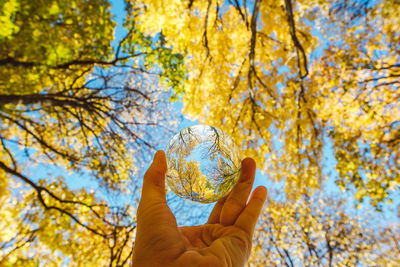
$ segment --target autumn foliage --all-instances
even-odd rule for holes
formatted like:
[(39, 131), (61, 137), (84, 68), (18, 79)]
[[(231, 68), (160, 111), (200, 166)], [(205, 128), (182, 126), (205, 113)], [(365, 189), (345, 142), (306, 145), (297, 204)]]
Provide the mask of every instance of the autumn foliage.
[[(185, 116), (219, 128), (231, 136), (243, 155), (253, 157), (263, 174), (271, 184), (269, 202), (265, 208), (254, 237), (253, 252), (248, 266), (347, 266), (362, 265), (395, 266), (400, 264), (399, 229), (399, 214), (391, 210), (399, 207), (400, 163), (400, 2), (396, 0), (375, 1), (363, 0), (289, 0), (271, 1), (201, 0), (137, 1), (125, 0), (124, 35), (116, 34), (116, 21), (111, 12), (111, 3), (106, 0), (37, 1), (19, 0), (2, 0), (0, 6), (0, 189), (0, 266), (57, 266), (63, 264), (74, 266), (122, 266), (130, 263), (136, 224), (135, 219), (143, 168), (159, 142), (173, 130), (177, 120), (171, 114), (171, 102), (182, 101)], [(378, 216), (390, 217), (386, 222)]]

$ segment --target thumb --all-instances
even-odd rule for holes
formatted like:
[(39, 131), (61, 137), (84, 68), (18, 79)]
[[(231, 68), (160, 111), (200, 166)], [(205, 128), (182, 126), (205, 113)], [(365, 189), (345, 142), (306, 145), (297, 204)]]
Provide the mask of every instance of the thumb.
[(142, 189), (141, 202), (152, 204), (159, 202), (166, 203), (165, 188), (165, 177), (167, 170), (167, 164), (166, 159), (165, 152), (161, 150), (158, 150), (155, 155), (153, 161), (151, 165), (147, 171), (144, 176), (143, 185)]

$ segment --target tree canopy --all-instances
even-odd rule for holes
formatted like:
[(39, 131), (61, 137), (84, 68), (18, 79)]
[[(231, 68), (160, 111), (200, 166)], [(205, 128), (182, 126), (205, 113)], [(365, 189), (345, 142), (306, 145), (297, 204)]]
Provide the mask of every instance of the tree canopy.
[[(27, 265), (48, 264), (59, 265), (69, 259), (75, 264), (96, 265), (122, 265), (130, 260), (131, 250), (131, 240), (136, 226), (134, 209), (122, 200), (111, 203), (87, 188), (72, 189), (70, 180), (73, 175), (80, 177), (75, 183), (92, 183), (106, 194), (118, 194), (138, 198), (134, 193), (140, 183), (135, 183), (141, 167), (154, 149), (157, 141), (172, 125), (168, 120), (168, 91), (161, 88), (171, 86), (178, 89), (183, 78), (181, 67), (182, 57), (165, 47), (162, 35), (152, 37), (139, 31), (131, 21), (125, 24), (125, 36), (114, 41), (114, 32), (116, 24), (110, 11), (110, 2), (102, 0), (82, 1), (22, 1), (2, 1), (0, 21), (5, 29), (0, 37), (0, 182), (1, 202), (1, 265)], [(133, 12), (128, 5), (127, 12)]]
[(162, 31), (168, 44), (173, 45), (174, 51), (185, 54), (185, 66), (189, 74), (184, 86), (184, 113), (202, 122), (219, 127), (231, 135), (246, 154), (254, 157), (270, 179), (285, 180), (287, 193), (291, 195), (297, 190), (300, 195), (305, 190), (316, 188), (325, 180), (323, 155), (326, 144), (332, 144), (335, 155), (337, 174), (336, 183), (343, 189), (356, 188), (356, 199), (370, 198), (372, 204), (378, 206), (380, 202), (390, 200), (390, 193), (398, 190), (400, 181), (399, 134), (399, 108), (400, 42), (399, 17), (400, 3), (396, 1), (349, 1), (345, 0), (325, 1), (220, 1), (169, 1), (168, 5), (150, 0), (135, 3), (141, 11), (138, 26), (145, 31), (153, 33)]
[[(178, 120), (173, 116), (172, 103), (178, 101), (184, 104), (184, 115), (220, 129), (229, 134), (241, 150), (241, 155), (253, 157), (272, 186), (269, 200), (255, 234), (249, 266), (337, 266), (370, 265), (395, 266), (400, 264), (398, 239), (400, 212), (387, 222), (375, 216), (392, 201), (398, 202), (400, 185), (400, 2), (396, 0), (288, 0), (274, 1), (200, 0), (140, 1), (125, 0), (124, 25), (118, 25), (111, 11), (112, 0), (37, 0), (0, 0), (0, 165), (0, 265), (5, 266), (76, 266), (125, 266), (130, 264), (136, 225), (135, 215), (141, 184), (141, 175), (157, 145), (174, 130)], [(204, 214), (204, 209), (177, 204), (172, 206), (182, 218), (195, 214), (188, 222), (194, 222)], [(123, 27), (123, 35), (115, 34), (116, 27)], [(195, 165), (181, 171), (196, 170)], [(355, 209), (352, 199), (362, 208)]]

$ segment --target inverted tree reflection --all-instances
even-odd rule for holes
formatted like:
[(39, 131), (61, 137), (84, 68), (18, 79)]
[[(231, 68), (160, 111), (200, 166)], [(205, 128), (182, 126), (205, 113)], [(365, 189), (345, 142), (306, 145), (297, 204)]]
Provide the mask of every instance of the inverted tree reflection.
[(202, 125), (196, 125), (184, 129), (172, 138), (167, 147), (167, 157), (168, 165), (167, 182), (170, 188), (179, 196), (185, 199), (198, 202), (208, 203), (216, 201), (226, 195), (234, 185), (237, 179), (239, 171), (239, 155), (235, 145), (230, 137), (225, 133), (214, 127)]

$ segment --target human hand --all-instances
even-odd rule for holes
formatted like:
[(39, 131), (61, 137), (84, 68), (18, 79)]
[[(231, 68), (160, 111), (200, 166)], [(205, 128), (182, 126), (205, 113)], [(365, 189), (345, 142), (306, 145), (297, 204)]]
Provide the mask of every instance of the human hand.
[(228, 196), (218, 201), (215, 205), (206, 224), (197, 226), (179, 227), (173, 214), (167, 205), (165, 193), (165, 175), (167, 171), (167, 165), (164, 151), (157, 151), (151, 165), (144, 176), (141, 198), (137, 212), (137, 229), (133, 255), (133, 266), (137, 267), (144, 266), (148, 267), (165, 266), (205, 266), (209, 267), (220, 266), (244, 266), (250, 254), (253, 232), (267, 195), (266, 187), (260, 186), (255, 189), (248, 203), (246, 203), (254, 181), (256, 166), (253, 159), (247, 158), (242, 161), (241, 174), (238, 182)]

